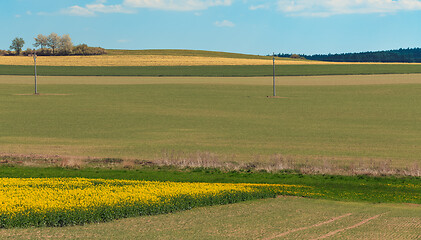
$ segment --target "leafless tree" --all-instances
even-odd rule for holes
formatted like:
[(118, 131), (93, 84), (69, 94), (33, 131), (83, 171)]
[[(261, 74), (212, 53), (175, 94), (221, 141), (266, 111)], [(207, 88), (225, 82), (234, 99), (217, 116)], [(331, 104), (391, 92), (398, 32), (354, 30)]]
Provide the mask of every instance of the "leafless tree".
[(59, 47), (60, 45), (60, 39), (62, 38), (55, 33), (51, 33), (48, 37), (47, 46), (49, 46), (53, 51), (53, 56), (55, 53), (55, 49)]
[(48, 37), (41, 34), (39, 34), (35, 39), (35, 44), (32, 44), (36, 47), (41, 47), (41, 49), (42, 49), (48, 45)]
[(58, 47), (61, 52), (65, 54), (70, 54), (73, 48), (73, 44), (69, 35), (67, 33), (60, 38), (59, 45)]

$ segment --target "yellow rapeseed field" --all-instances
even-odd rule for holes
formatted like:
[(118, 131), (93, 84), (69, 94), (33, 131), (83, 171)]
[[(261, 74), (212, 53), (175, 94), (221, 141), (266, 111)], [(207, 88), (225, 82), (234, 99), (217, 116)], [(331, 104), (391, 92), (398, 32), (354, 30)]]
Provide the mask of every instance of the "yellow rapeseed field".
[(211, 183), (185, 183), (127, 180), (112, 180), (77, 178), (0, 178), (0, 227), (31, 226), (54, 226), (106, 220), (135, 215), (161, 213), (201, 206), (234, 202), (247, 199), (266, 197), (272, 197), (282, 192), (292, 192), (302, 187), (293, 185), (243, 184)]
[[(229, 58), (217, 57), (185, 56), (157, 55), (103, 55), (99, 56), (37, 56), (37, 65), (44, 66), (192, 66), (215, 65), (272, 65), (272, 60), (262, 59)], [(33, 65), (33, 58), (26, 56), (0, 56), (0, 65)], [(311, 64), (324, 63), (314, 61), (281, 59), (276, 61), (276, 64), (280, 65), (291, 64)]]

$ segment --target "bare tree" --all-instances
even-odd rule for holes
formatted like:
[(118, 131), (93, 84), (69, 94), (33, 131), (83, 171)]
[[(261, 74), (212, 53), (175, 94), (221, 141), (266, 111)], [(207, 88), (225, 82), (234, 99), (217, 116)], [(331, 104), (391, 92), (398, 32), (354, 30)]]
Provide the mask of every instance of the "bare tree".
[(60, 45), (60, 43), (61, 37), (59, 36), (55, 33), (51, 33), (48, 37), (47, 46), (49, 46), (53, 51), (53, 56), (55, 53), (55, 49), (59, 47)]
[(14, 50), (16, 51), (16, 55), (20, 55), (20, 54), (25, 43), (25, 42), (22, 38), (16, 37), (12, 42), (11, 47), (10, 45), (10, 49)]
[(35, 38), (33, 39), (35, 39), (35, 43), (33, 45), (36, 47), (41, 47), (41, 49), (42, 49), (48, 45), (48, 37), (41, 34), (40, 34)]
[(73, 48), (73, 44), (69, 35), (67, 33), (60, 38), (59, 47), (60, 51), (65, 54), (70, 54)]

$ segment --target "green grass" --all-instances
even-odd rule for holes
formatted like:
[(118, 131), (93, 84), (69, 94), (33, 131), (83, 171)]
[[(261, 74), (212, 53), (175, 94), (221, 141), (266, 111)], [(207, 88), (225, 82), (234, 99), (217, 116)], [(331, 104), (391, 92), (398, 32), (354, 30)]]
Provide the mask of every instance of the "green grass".
[(336, 86), (278, 86), (278, 94), (287, 99), (267, 99), (272, 90), (270, 86), (241, 85), (241, 78), (238, 84), (166, 84), (122, 85), (46, 84), (38, 86), (41, 93), (67, 94), (61, 95), (23, 96), (13, 94), (33, 93), (33, 86), (24, 84), (1, 84), (0, 93), (0, 127), (0, 152), (8, 153), (37, 154), (131, 158), (152, 160), (173, 152), (181, 157), (198, 152), (208, 152), (217, 154), (218, 161), (265, 161), (277, 153), (300, 161), (321, 162), (332, 159), (343, 164), (366, 162), (374, 160), (390, 161), (392, 167), (404, 168), (419, 161), (421, 141), (421, 110), (417, 103), (421, 102), (421, 84)]
[(290, 195), (332, 200), (347, 201), (358, 201), (378, 203), (416, 203), (421, 204), (421, 178), (411, 177), (379, 177), (357, 176), (312, 175), (308, 175), (285, 173), (276, 173), (237, 171), (225, 172), (214, 169), (192, 169), (180, 170), (172, 168), (166, 168), (147, 167), (139, 169), (117, 169), (95, 168), (67, 169), (69, 168), (39, 168), (12, 166), (4, 166), (0, 168), (0, 177), (41, 177), (45, 178), (56, 177), (76, 177), (110, 179), (118, 179), (183, 182), (236, 183), (257, 183), (280, 184), (290, 184), (310, 187), (304, 192), (290, 193)]
[[(124, 66), (108, 67), (89, 67), (75, 66), (71, 67), (61, 66), (38, 66), (37, 71), (38, 75), (43, 76), (205, 76), (228, 77), (265, 76), (272, 76), (272, 66), (268, 65), (258, 65), (256, 66), (155, 66), (133, 67)], [(284, 65), (276, 67), (276, 76), (306, 76), (329, 75), (349, 75), (372, 74), (396, 74), (421, 73), (421, 65), (397, 64), (353, 64), (349, 65)], [(0, 75), (34, 75), (34, 66), (16, 66), (0, 65)]]
[[(161, 49), (139, 50), (129, 50), (111, 49), (107, 49), (107, 55), (150, 55), (173, 56), (187, 56), (210, 57), (234, 58), (257, 59), (272, 59), (272, 56), (261, 56), (248, 54), (244, 54), (224, 52), (209, 51), (199, 50), (190, 50), (168, 49)], [(286, 58), (290, 60), (294, 61), (294, 59)]]
[[(338, 239), (418, 239), (420, 235), (419, 230), (421, 226), (421, 208), (413, 206), (381, 204), (338, 202), (300, 198), (275, 198), (228, 205), (199, 208), (172, 214), (131, 218), (105, 223), (58, 228), (0, 229), (0, 238), (17, 240), (26, 239), (180, 239), (315, 239), (334, 231), (339, 231), (331, 237)], [(354, 228), (346, 229), (373, 217), (381, 215)], [(343, 216), (341, 218), (330, 222), (330, 220)]]

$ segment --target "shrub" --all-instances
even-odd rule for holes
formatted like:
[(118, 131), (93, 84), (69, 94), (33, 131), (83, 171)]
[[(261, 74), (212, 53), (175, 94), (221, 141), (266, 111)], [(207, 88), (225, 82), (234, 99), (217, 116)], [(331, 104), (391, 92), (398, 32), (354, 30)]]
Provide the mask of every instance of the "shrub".
[(85, 44), (81, 44), (73, 47), (72, 55), (101, 55), (106, 54), (106, 53), (105, 49), (98, 47), (89, 47), (89, 46)]

